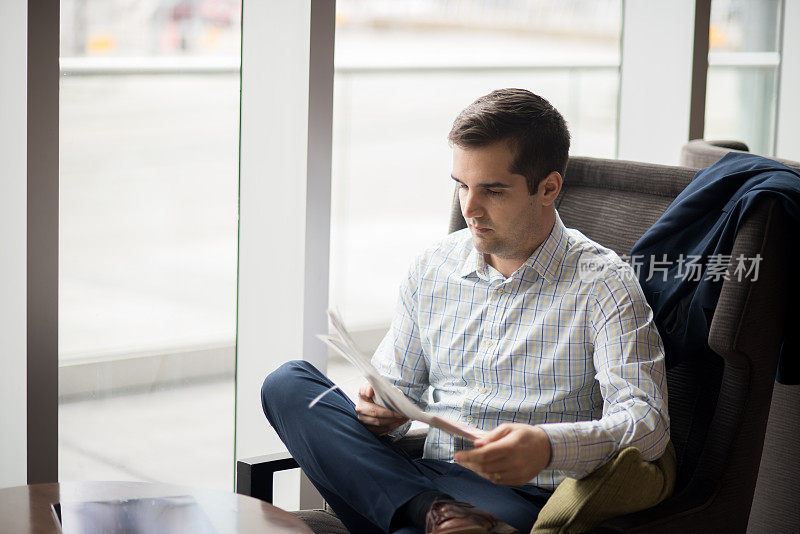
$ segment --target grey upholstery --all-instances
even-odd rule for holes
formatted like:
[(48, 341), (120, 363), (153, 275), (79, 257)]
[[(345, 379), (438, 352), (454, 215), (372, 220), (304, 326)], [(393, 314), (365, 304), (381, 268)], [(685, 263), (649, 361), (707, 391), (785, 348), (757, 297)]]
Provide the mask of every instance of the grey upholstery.
[[(720, 159), (729, 152), (749, 152), (747, 145), (738, 141), (720, 141), (692, 140), (682, 147), (680, 157), (680, 164), (686, 166), (700, 169), (711, 165)], [(800, 162), (774, 157), (771, 158), (792, 168), (800, 171)]]
[(322, 510), (301, 510), (292, 513), (303, 520), (315, 534), (350, 534), (344, 525), (332, 511), (327, 508)]
[[(678, 478), (675, 495), (654, 508), (607, 521), (596, 532), (700, 532), (713, 529), (745, 532), (757, 474), (784, 317), (785, 295), (780, 289), (787, 271), (780, 242), (786, 236), (780, 208), (772, 201), (762, 202), (749, 219), (744, 222), (734, 245), (734, 254), (762, 255), (762, 274), (757, 282), (725, 282), (712, 326), (709, 342), (716, 354), (682, 363), (668, 372), (669, 404), (672, 437), (678, 460)], [(692, 178), (696, 169), (573, 156), (569, 161), (563, 190), (556, 202), (565, 226), (574, 228), (623, 255), (628, 254), (634, 242), (647, 230)], [(303, 513), (316, 532), (341, 532), (341, 523), (326, 512)], [(456, 198), (453, 199), (450, 231), (465, 227)], [(237, 488), (237, 492), (260, 491), (258, 487)], [(260, 463), (252, 461), (247, 474)], [(244, 479), (258, 485), (249, 475)]]

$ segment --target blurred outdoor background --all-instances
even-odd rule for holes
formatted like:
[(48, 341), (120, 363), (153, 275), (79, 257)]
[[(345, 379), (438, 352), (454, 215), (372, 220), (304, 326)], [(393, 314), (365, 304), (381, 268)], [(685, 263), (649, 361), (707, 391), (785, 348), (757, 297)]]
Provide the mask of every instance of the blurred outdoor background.
[[(233, 483), (235, 338), (241, 2), (233, 0), (61, 0), (60, 209), (60, 480), (154, 480), (230, 489)], [(349, 326), (374, 343), (388, 327), (398, 286), (414, 254), (445, 233), (453, 188), (446, 135), (457, 112), (477, 97), (499, 87), (524, 87), (545, 97), (566, 116), (572, 135), (572, 154), (615, 158), (622, 17), (621, 0), (338, 0), (336, 20), (331, 277), (331, 303), (339, 308)], [(713, 0), (706, 136), (747, 140), (754, 152), (771, 153), (774, 143), (780, 0)], [(329, 374), (352, 392), (359, 382), (345, 365), (333, 359)]]

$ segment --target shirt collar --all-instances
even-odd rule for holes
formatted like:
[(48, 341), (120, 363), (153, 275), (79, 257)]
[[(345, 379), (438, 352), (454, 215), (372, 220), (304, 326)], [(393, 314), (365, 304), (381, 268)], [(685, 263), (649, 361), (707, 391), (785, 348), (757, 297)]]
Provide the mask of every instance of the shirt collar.
[(566, 247), (568, 235), (567, 230), (560, 218), (558, 212), (556, 212), (554, 226), (550, 233), (543, 243), (536, 249), (528, 260), (524, 263), (522, 268), (531, 268), (549, 282), (556, 280), (558, 269), (566, 253)]
[[(548, 281), (556, 280), (558, 268), (562, 261), (566, 252), (567, 230), (556, 211), (554, 226), (547, 238), (532, 254), (523, 264), (517, 272), (523, 275), (527, 271), (531, 269)], [(469, 254), (464, 261), (459, 272), (460, 277), (466, 277), (473, 273), (486, 272), (487, 266), (483, 256), (473, 245)]]
[(471, 232), (470, 234), (470, 251), (463, 263), (459, 273), (460, 277), (466, 277), (473, 273), (477, 272), (486, 266), (482, 253), (481, 255), (473, 245)]

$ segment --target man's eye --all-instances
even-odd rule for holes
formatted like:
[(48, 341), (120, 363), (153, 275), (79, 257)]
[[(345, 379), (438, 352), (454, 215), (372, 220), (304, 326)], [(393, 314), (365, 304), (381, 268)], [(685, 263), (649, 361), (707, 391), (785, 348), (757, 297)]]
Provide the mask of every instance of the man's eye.
[(488, 195), (493, 196), (497, 196), (502, 195), (503, 192), (502, 191), (487, 189), (486, 191)]

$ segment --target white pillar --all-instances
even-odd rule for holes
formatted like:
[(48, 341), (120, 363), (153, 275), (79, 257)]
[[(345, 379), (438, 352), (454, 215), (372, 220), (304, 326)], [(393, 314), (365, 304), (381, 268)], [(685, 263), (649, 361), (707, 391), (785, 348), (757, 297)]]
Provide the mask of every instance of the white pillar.
[(618, 145), (618, 158), (664, 164), (677, 164), (681, 148), (688, 140), (690, 113), (695, 4), (694, 0), (628, 0), (624, 2)]
[(307, 0), (288, 2), (264, 2), (260, 0), (243, 1), (239, 259), (238, 277), (236, 458), (241, 458), (285, 450), (264, 416), (260, 401), (260, 387), (267, 374), (289, 359), (307, 359), (325, 371), (327, 350), (313, 335), (327, 331), (328, 280), (330, 217), (331, 141), (335, 1), (331, 0)]
[(27, 449), (26, 358), (26, 315), (27, 311), (26, 290), (26, 259), (27, 175), (26, 152), (27, 124), (27, 0), (5, 0), (0, 3), (0, 65), (3, 71), (0, 81), (0, 248), (3, 252), (0, 267), (0, 434), (0, 488), (26, 484)]
[(800, 95), (800, 0), (785, 0), (784, 5), (779, 95), (779, 101), (777, 117), (776, 156), (783, 158), (800, 161), (800, 98), (796, 95)]

